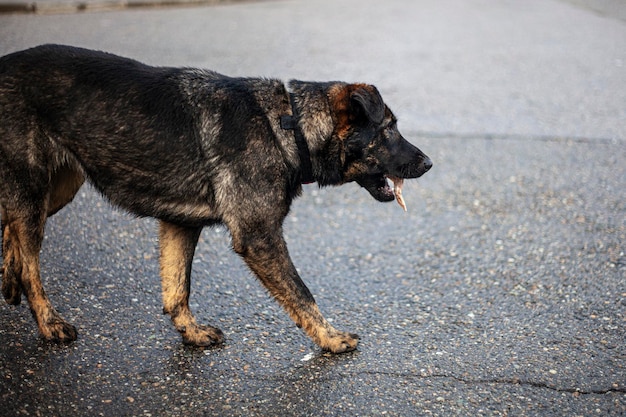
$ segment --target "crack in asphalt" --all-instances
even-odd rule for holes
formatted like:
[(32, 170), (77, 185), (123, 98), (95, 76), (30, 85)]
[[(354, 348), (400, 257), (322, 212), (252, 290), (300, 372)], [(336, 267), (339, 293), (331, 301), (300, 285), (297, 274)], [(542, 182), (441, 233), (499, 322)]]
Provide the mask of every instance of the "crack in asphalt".
[(451, 379), (466, 384), (500, 384), (524, 386), (546, 389), (561, 393), (568, 393), (584, 395), (604, 395), (612, 393), (626, 393), (626, 387), (614, 387), (610, 388), (585, 390), (578, 388), (561, 388), (544, 383), (516, 378), (495, 378), (473, 379), (459, 377), (455, 375), (441, 374), (410, 374), (394, 372), (376, 371), (364, 371), (359, 373), (371, 375), (379, 375), (394, 376), (411, 379)]
[[(395, 377), (410, 380), (448, 379), (469, 385), (490, 384), (513, 385), (545, 389), (560, 393), (569, 393), (579, 395), (604, 395), (616, 393), (622, 393), (626, 394), (626, 386), (619, 387), (614, 386), (609, 388), (593, 389), (584, 389), (578, 388), (560, 387), (548, 384), (544, 382), (539, 382), (517, 378), (464, 378), (453, 374), (437, 373), (413, 373), (371, 370), (364, 370), (352, 372), (340, 372), (335, 375), (341, 378), (352, 378), (362, 374), (366, 375)], [(306, 374), (313, 370), (303, 367), (297, 373), (298, 377), (290, 378), (290, 381), (282, 380), (287, 384), (295, 382), (300, 379)], [(336, 378), (330, 374), (320, 378), (318, 374), (318, 379), (323, 379), (332, 380)]]

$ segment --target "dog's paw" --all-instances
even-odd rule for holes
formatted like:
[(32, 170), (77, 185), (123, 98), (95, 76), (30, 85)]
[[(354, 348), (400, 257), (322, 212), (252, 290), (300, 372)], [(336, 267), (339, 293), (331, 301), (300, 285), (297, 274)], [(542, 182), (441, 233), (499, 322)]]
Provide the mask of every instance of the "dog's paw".
[(335, 353), (342, 353), (356, 350), (360, 337), (356, 334), (338, 331), (333, 329), (333, 331), (329, 332), (326, 337), (322, 337), (319, 344), (325, 350)]
[(220, 344), (223, 342), (224, 338), (223, 332), (218, 328), (204, 325), (189, 325), (179, 330), (183, 339), (183, 344), (201, 347), (206, 347)]
[(77, 331), (74, 326), (60, 319), (55, 319), (50, 321), (49, 321), (44, 325), (40, 327), (40, 331), (43, 338), (52, 342), (63, 343), (74, 342), (77, 338)]

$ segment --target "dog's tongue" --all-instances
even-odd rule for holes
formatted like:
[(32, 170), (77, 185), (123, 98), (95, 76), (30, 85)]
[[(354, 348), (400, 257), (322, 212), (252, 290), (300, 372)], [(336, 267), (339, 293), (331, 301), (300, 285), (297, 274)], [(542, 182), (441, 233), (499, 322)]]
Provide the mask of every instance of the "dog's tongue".
[(389, 176), (388, 178), (393, 182), (394, 186), (393, 192), (398, 203), (403, 209), (406, 213), (407, 209), (407, 208), (404, 200), (402, 195), (403, 179), (401, 178)]

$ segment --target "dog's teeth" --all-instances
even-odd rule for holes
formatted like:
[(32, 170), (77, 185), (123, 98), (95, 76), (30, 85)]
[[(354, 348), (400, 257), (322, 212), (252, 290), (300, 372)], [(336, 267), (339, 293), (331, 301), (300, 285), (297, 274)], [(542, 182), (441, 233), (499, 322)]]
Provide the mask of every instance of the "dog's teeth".
[(394, 186), (394, 194), (398, 203), (403, 209), (407, 213), (407, 209), (406, 204), (402, 195), (403, 179), (401, 178), (393, 177), (389, 177), (389, 179), (393, 182)]

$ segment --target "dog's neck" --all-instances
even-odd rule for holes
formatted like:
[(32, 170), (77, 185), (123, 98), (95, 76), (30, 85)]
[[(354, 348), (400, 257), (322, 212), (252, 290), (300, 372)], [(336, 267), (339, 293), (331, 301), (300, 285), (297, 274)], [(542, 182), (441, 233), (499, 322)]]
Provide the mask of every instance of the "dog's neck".
[(329, 98), (329, 89), (339, 83), (327, 82), (308, 82), (292, 80), (288, 84), (290, 93), (289, 97), (293, 114), (297, 115), (296, 122), (309, 150), (313, 181), (318, 182), (321, 186), (339, 183), (337, 178), (333, 178), (329, 181), (328, 175), (329, 171), (319, 156), (327, 145), (333, 134), (334, 124)]
[(281, 128), (288, 130), (293, 130), (300, 160), (300, 182), (303, 184), (309, 184), (315, 182), (315, 178), (314, 178), (310, 153), (308, 144), (303, 132), (299, 124), (300, 116), (300, 112), (296, 103), (296, 99), (294, 93), (289, 93), (290, 103), (291, 103), (292, 115), (283, 115), (280, 120)]

